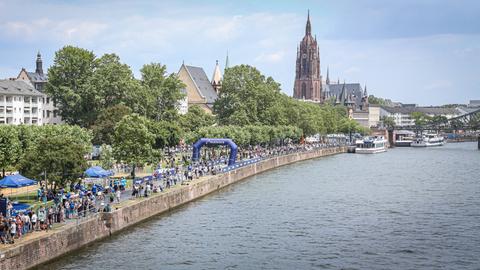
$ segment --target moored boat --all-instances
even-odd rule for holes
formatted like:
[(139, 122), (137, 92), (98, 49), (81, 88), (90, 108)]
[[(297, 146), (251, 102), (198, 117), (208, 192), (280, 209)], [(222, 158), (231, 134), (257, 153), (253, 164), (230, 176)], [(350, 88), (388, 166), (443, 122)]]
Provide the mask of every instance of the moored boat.
[(386, 150), (386, 144), (387, 142), (383, 136), (377, 136), (373, 137), (366, 137), (360, 140), (356, 140), (356, 145), (355, 152), (358, 153), (365, 154), (369, 154), (385, 152)]
[(415, 138), (411, 144), (412, 147), (426, 147), (437, 146), (441, 146), (445, 144), (445, 141), (443, 137), (439, 136), (436, 134), (427, 134), (423, 136)]

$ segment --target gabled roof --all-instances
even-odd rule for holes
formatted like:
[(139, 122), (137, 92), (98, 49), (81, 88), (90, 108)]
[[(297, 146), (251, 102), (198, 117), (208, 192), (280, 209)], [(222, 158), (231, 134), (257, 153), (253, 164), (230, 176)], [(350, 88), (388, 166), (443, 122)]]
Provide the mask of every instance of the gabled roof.
[(213, 104), (214, 102), (218, 97), (204, 70), (201, 68), (192, 66), (184, 65), (187, 71), (197, 88), (197, 89), (202, 96), (206, 98), (207, 104)]
[(352, 101), (359, 107), (362, 103), (363, 90), (360, 84), (358, 83), (346, 83), (344, 84), (328, 84), (324, 85), (325, 87), (325, 92), (329, 92), (329, 96), (335, 96), (340, 97), (342, 93), (343, 87), (345, 84), (345, 97), (352, 95)]
[(32, 87), (31, 85), (26, 82), (22, 81), (10, 80), (0, 80), (0, 94), (11, 95), (37, 96), (43, 96), (43, 94), (37, 90)]

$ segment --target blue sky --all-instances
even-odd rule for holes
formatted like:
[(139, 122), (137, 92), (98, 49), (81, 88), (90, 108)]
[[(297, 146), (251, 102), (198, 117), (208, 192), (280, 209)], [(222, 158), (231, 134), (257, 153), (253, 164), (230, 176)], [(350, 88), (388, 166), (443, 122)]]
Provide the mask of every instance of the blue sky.
[(466, 103), (470, 99), (480, 99), (480, 0), (385, 0), (249, 1), (65, 1), (0, 1), (0, 78), (16, 77), (21, 67), (33, 70), (36, 52), (40, 49), (46, 66), (50, 65), (55, 51), (67, 44), (79, 46), (93, 51), (97, 55), (115, 52), (130, 66), (136, 75), (143, 64), (153, 62), (166, 64), (170, 72), (177, 72), (181, 63), (202, 66), (211, 77), (217, 58), (223, 66), (228, 49), (231, 65), (251, 64), (281, 83), (284, 92), (291, 96), (294, 76), (296, 47), (304, 34), (307, 9), (311, 9), (312, 33), (317, 35), (320, 47), (322, 74), (325, 75), (328, 65), (332, 80), (366, 83), (370, 94), (408, 103), (435, 105), (450, 103)]

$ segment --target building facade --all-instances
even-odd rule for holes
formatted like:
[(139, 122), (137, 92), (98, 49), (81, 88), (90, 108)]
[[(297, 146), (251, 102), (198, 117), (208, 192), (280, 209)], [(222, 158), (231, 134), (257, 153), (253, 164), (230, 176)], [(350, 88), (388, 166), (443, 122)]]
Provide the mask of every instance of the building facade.
[(305, 34), (305, 35), (297, 48), (296, 71), (294, 86), (293, 97), (298, 99), (307, 100), (315, 102), (322, 102), (322, 81), (320, 67), (320, 56), (319, 49), (316, 38), (313, 37), (311, 31), (311, 24), (309, 15), (308, 13)]
[(185, 84), (186, 98), (187, 103), (189, 107), (195, 105), (199, 106), (208, 113), (213, 113), (213, 105), (218, 96), (217, 92), (208, 78), (204, 70), (200, 67), (191, 66), (183, 64), (177, 74), (180, 80)]
[(463, 114), (459, 108), (445, 107), (432, 107), (434, 106), (426, 107), (409, 106), (403, 107), (392, 107), (380, 106), (380, 118), (386, 117), (390, 117), (394, 120), (396, 127), (402, 127), (411, 126), (415, 125), (415, 121), (411, 116), (412, 113), (417, 112), (422, 113), (430, 117), (439, 116), (443, 116), (449, 119)]
[(63, 122), (59, 114), (56, 106), (55, 101), (45, 94), (45, 88), (47, 81), (47, 77), (43, 70), (43, 63), (42, 58), (40, 53), (37, 53), (36, 63), (36, 67), (35, 72), (29, 72), (24, 68), (22, 68), (16, 80), (25, 82), (29, 84), (36, 90), (44, 94), (41, 101), (43, 105), (42, 112), (43, 124), (59, 124)]
[(44, 124), (44, 119), (43, 114), (44, 110), (44, 106), (43, 102), (45, 95), (36, 89), (30, 84), (24, 81), (12, 80), (0, 80), (0, 124), (7, 124), (18, 125), (23, 124), (36, 125), (40, 125)]

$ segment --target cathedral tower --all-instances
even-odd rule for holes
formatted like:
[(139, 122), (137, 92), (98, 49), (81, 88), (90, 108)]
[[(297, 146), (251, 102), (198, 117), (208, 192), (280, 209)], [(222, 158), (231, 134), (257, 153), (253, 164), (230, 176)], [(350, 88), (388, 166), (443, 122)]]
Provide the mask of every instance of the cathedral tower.
[(296, 72), (293, 98), (309, 100), (316, 102), (322, 102), (322, 83), (320, 71), (320, 61), (319, 46), (318, 48), (316, 37), (314, 38), (311, 33), (311, 27), (310, 18), (308, 12), (305, 34), (297, 49)]

